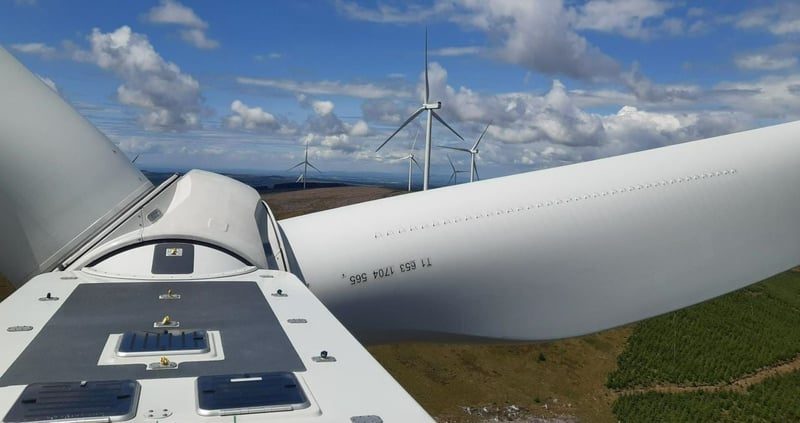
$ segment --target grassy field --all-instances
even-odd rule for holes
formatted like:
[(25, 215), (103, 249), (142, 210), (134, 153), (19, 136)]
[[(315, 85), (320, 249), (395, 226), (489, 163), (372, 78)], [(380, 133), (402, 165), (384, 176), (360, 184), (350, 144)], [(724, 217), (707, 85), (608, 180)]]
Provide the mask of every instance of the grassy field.
[(767, 378), (761, 383), (751, 386), (743, 392), (724, 390), (713, 392), (706, 391), (674, 393), (652, 392), (641, 394), (621, 396), (614, 405), (614, 411), (621, 421), (627, 422), (717, 422), (800, 422), (800, 409), (797, 405), (797, 399), (800, 395), (800, 372)]
[[(476, 421), (505, 416), (504, 410), (513, 405), (522, 408), (525, 416), (558, 417), (591, 422), (615, 422), (611, 407), (616, 395), (604, 385), (607, 374), (614, 369), (616, 356), (621, 352), (630, 329), (618, 329), (580, 338), (546, 343), (519, 345), (478, 345), (410, 344), (376, 346), (368, 348), (373, 355), (414, 397), (427, 411), (442, 421)], [(463, 408), (468, 406), (475, 408), (487, 407), (490, 412), (467, 415)]]
[(619, 368), (609, 376), (609, 388), (622, 389), (668, 384), (685, 385), (704, 385), (728, 383), (769, 366), (791, 360), (800, 355), (800, 318), (800, 272), (786, 272), (753, 286), (699, 305), (639, 323), (629, 340), (627, 349), (618, 357)]
[(629, 338), (627, 347), (618, 360), (618, 368), (608, 376), (608, 386), (613, 387), (619, 396), (613, 407), (614, 414), (623, 422), (679, 421), (718, 422), (761, 421), (768, 422), (800, 421), (800, 408), (795, 404), (800, 391), (800, 333), (796, 330), (800, 321), (800, 272), (795, 269), (739, 291), (702, 304), (639, 323)]

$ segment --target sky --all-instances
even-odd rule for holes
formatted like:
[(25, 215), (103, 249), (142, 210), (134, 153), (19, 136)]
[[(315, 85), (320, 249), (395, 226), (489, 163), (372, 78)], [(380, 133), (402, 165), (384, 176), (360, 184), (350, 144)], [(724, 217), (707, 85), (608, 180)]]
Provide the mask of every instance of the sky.
[(800, 4), (790, 1), (720, 1), (698, 2), (649, 0), (489, 0), (374, 1), (336, 0), (270, 2), (161, 0), (113, 1), (0, 0), (0, 44), (85, 115), (143, 169), (202, 169), (231, 172), (292, 174), (286, 170), (302, 160), (306, 144), (310, 162), (324, 172), (383, 172), (401, 175), (408, 171), (406, 157), (418, 132), (415, 155), (421, 161), (424, 141), (424, 114), (410, 124), (378, 152), (374, 150), (420, 106), (424, 95), (424, 49), (427, 30), (430, 100), (443, 102), (439, 115), (466, 140), (460, 140), (436, 120), (433, 124), (432, 173), (449, 175), (448, 153), (459, 170), (468, 170), (470, 155), (436, 146), (470, 147), (488, 125), (477, 159), (480, 176), (486, 178), (552, 167), (725, 134), (800, 118)]

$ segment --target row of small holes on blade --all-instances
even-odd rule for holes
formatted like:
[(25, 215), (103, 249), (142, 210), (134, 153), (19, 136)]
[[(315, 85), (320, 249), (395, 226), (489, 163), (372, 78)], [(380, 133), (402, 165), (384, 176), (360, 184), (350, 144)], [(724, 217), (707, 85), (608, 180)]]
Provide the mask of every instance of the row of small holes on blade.
[(489, 212), (479, 213), (474, 215), (443, 220), (427, 224), (416, 225), (392, 231), (376, 232), (374, 238), (381, 238), (385, 236), (390, 236), (453, 224), (508, 214), (544, 208), (621, 194), (647, 189), (651, 189), (690, 182), (705, 181), (717, 177), (733, 175), (738, 172), (734, 168), (722, 171), (708, 172), (685, 177), (679, 177), (674, 179), (664, 180), (652, 183), (639, 184), (626, 187), (559, 199), (544, 202)]

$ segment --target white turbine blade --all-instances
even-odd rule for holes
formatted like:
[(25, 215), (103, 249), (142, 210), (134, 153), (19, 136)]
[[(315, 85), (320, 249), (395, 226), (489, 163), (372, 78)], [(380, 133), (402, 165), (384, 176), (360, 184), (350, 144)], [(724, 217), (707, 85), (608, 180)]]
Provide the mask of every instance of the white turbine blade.
[(323, 173), (313, 165), (311, 163), (307, 163), (309, 167), (313, 168), (313, 169), (318, 171), (319, 173)]
[(17, 288), (38, 273), (52, 270), (66, 260), (108, 224), (152, 189), (152, 185), (147, 179), (113, 143), (4, 49), (0, 46), (0, 233), (4, 239), (0, 246), (0, 270)]
[(287, 172), (292, 170), (306, 163), (307, 162), (303, 161), (293, 166), (286, 170)]
[(492, 122), (493, 121), (490, 121), (485, 128), (482, 133), (473, 146), (471, 150), (473, 151), (477, 151), (478, 146), (490, 126), (491, 126)]
[(448, 149), (460, 151), (468, 153), (471, 153), (471, 150), (464, 148), (455, 147), (447, 146), (441, 146), (440, 144), (439, 148), (443, 148)]
[(425, 67), (424, 68), (425, 90), (425, 96), (424, 103), (429, 103), (430, 91), (429, 87), (428, 66), (428, 40), (427, 29), (426, 27), (425, 36), (425, 47), (424, 56), (425, 54), (424, 63)]
[(448, 181), (448, 185), (451, 182), (456, 182), (457, 174), (458, 172), (455, 167), (449, 155), (447, 155), (447, 158), (452, 170), (452, 173)]
[(447, 155), (447, 158), (450, 165), (454, 173), (456, 172), (456, 169), (449, 155)]
[(418, 129), (415, 134), (414, 138), (410, 151), (413, 153), (414, 150), (417, 142), (419, 133), (419, 129)]
[(420, 107), (396, 130), (376, 149), (376, 153), (378, 151), (385, 145), (398, 133), (415, 118), (426, 109), (422, 108), (424, 107)]
[(457, 137), (463, 141), (464, 141), (464, 138), (444, 121), (436, 112), (431, 110), (432, 115), (441, 123), (457, 136)]
[(413, 155), (412, 157), (411, 155), (410, 160), (421, 170), (423, 170), (419, 163), (418, 162)]
[[(355, 334), (367, 342), (479, 338), (518, 340), (546, 340), (580, 335), (622, 325), (697, 303), (733, 291), (795, 266), (800, 262), (800, 197), (796, 192), (800, 182), (800, 121), (772, 127), (589, 162), (404, 195), (280, 221), (301, 276), (324, 304)], [(341, 275), (361, 274), (367, 272), (368, 281), (353, 288)]]

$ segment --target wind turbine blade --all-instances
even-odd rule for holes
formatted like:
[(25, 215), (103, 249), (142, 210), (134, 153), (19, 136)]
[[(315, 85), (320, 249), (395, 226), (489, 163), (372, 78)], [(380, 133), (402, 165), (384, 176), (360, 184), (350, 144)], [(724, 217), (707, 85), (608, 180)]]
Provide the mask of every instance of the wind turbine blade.
[[(488, 180), (447, 189), (404, 195), (279, 221), (305, 282), (320, 299), (355, 335), (367, 342), (431, 341), (431, 333), (439, 333), (438, 339), (491, 338), (522, 341), (556, 339), (604, 330), (694, 304), (743, 287), (798, 265), (800, 254), (800, 198), (797, 194), (800, 121), (781, 125), (556, 168)], [(354, 289), (341, 281), (340, 273), (383, 268), (396, 257), (416, 257), (417, 270)], [(421, 222), (447, 221), (454, 216), (482, 216), (489, 210), (504, 210), (490, 218), (474, 218), (434, 230), (420, 229)], [(475, 248), (476, 234), (480, 234), (480, 248)], [(492, 260), (486, 260), (486, 251), (492, 251)]]
[(422, 107), (420, 107), (395, 131), (376, 149), (376, 153), (378, 151), (385, 145), (401, 130), (407, 125), (423, 111), (426, 110)]
[(131, 162), (132, 164), (136, 162), (140, 156), (142, 154), (140, 153), (138, 154), (137, 154)]
[[(18, 287), (37, 274), (54, 269), (109, 224), (130, 206), (140, 200), (153, 187), (149, 181), (113, 143), (4, 49), (0, 47), (0, 129), (0, 222), (1, 243), (0, 247), (0, 270), (13, 285)], [(56, 157), (60, 160), (49, 160), (42, 166), (44, 158)]]
[(435, 111), (431, 111), (432, 114), (435, 118), (452, 132), (459, 138), (464, 142), (464, 138), (459, 134), (442, 119)]
[(292, 170), (304, 164), (306, 162), (301, 162), (297, 164), (288, 169), (287, 168), (287, 172)]
[(307, 163), (309, 167), (310, 167), (316, 170), (320, 173), (323, 173), (313, 165), (311, 163)]
[(415, 165), (421, 170), (423, 170), (422, 168), (416, 159), (412, 156), (410, 158)]
[(411, 152), (413, 152), (415, 148), (415, 146), (417, 142), (419, 133), (419, 129), (418, 129), (415, 134), (414, 140), (411, 147)]
[(454, 173), (456, 172), (456, 169), (449, 155), (447, 155), (447, 158), (450, 165)]
[(471, 150), (464, 148), (455, 147), (447, 146), (437, 146), (440, 148), (450, 149), (453, 150), (462, 151), (464, 152), (471, 153)]
[(428, 65), (428, 40), (427, 27), (425, 33), (425, 58), (424, 62), (425, 66), (424, 70), (425, 86), (425, 98), (424, 102), (427, 103), (429, 102), (429, 88)]
[(492, 123), (492, 121), (490, 121), (487, 125), (478, 139), (472, 148), (473, 151), (475, 151), (488, 129)]

